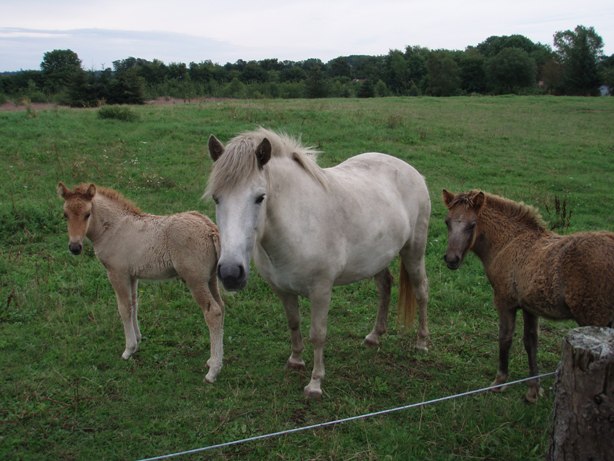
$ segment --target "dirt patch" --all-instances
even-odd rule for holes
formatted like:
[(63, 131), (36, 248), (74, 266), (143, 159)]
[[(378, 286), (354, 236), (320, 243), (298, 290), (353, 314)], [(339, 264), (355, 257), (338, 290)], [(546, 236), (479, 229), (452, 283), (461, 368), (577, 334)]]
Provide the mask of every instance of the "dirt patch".
[[(71, 108), (68, 106), (63, 106), (56, 103), (21, 103), (7, 102), (0, 105), (0, 111), (21, 111), (32, 110), (36, 111), (56, 109), (60, 107), (67, 108)], [(161, 97), (155, 99), (146, 101), (145, 105), (163, 106), (172, 105), (176, 105), (197, 104), (221, 100), (216, 98), (193, 98), (189, 99), (177, 98)]]
[(0, 105), (0, 111), (25, 111), (29, 109), (35, 111), (44, 110), (48, 110), (53, 109), (59, 107), (59, 105), (54, 103), (37, 103), (21, 104), (17, 104), (13, 102), (7, 102)]

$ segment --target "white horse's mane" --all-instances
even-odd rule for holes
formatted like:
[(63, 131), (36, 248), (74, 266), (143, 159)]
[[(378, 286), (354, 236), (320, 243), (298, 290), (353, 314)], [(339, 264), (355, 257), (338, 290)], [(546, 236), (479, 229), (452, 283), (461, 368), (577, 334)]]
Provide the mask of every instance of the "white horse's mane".
[(286, 157), (294, 160), (306, 173), (312, 177), (324, 187), (326, 187), (327, 181), (322, 169), (317, 163), (317, 156), (321, 152), (312, 147), (303, 146), (299, 140), (284, 133), (278, 133), (261, 127), (255, 130), (242, 133), (230, 140), (225, 148), (224, 154), (214, 163), (213, 169), (210, 175), (204, 196), (211, 196), (222, 190), (231, 188), (259, 173), (259, 167), (255, 152), (259, 144), (266, 138), (271, 143), (271, 159)]

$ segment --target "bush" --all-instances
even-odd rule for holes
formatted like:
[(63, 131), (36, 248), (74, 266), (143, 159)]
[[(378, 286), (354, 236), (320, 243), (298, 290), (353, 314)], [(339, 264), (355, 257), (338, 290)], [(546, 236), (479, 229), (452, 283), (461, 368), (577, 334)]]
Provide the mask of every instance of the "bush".
[(128, 107), (124, 106), (102, 106), (98, 111), (98, 117), (102, 119), (115, 119), (129, 122), (138, 120), (139, 117), (138, 114)]

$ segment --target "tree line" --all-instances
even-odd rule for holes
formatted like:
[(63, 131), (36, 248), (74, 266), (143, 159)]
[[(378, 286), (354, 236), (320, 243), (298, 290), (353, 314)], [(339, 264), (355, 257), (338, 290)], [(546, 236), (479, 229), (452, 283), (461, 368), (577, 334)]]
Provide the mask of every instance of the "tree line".
[(159, 97), (192, 98), (203, 97), (257, 98), (381, 97), (386, 96), (446, 96), (480, 94), (543, 94), (591, 96), (599, 94), (600, 87), (614, 88), (614, 56), (603, 55), (603, 40), (592, 27), (578, 26), (574, 29), (554, 33), (553, 47), (535, 42), (521, 35), (491, 36), (476, 46), (471, 46), (463, 51), (433, 50), (418, 46), (409, 46), (402, 50), (390, 50), (387, 55), (377, 56), (356, 55), (335, 58), (326, 63), (316, 58), (298, 62), (270, 59), (218, 64), (209, 61), (166, 64), (156, 59), (152, 61), (131, 57), (113, 62), (113, 67), (102, 70), (84, 70), (77, 54), (71, 50), (53, 50), (44, 54), (40, 69), (0, 74), (0, 99), (26, 98), (32, 101), (54, 101), (72, 106), (89, 107), (104, 104), (136, 104)]

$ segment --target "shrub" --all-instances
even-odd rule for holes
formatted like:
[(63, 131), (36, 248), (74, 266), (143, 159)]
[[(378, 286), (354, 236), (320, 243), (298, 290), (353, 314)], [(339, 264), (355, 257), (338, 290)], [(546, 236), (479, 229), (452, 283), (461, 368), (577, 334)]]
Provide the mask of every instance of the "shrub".
[(102, 106), (98, 111), (98, 117), (102, 119), (115, 119), (123, 121), (135, 121), (139, 118), (138, 114), (128, 107), (124, 106)]

